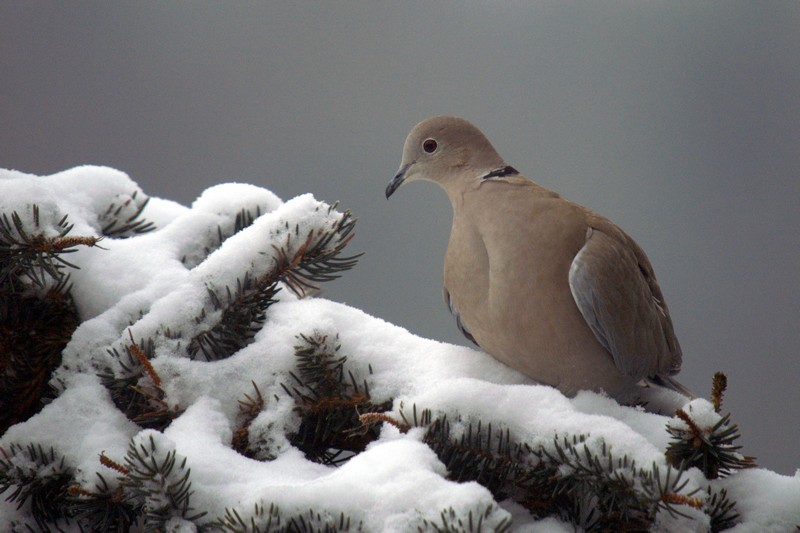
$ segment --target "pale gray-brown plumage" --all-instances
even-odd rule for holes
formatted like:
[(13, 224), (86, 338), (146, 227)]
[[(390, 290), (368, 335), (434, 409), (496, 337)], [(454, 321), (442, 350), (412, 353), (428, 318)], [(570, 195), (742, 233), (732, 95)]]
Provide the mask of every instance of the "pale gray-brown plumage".
[(417, 124), (406, 138), (400, 170), (385, 191), (388, 199), (402, 183), (420, 179), (436, 182), (445, 190), (453, 207), (453, 224), (444, 263), (444, 297), (464, 334), (487, 353), (541, 383), (553, 385), (569, 396), (582, 389), (601, 390), (622, 401), (639, 401), (642, 381), (662, 385), (690, 396), (689, 392), (671, 378), (681, 366), (681, 351), (667, 307), (647, 256), (633, 239), (611, 221), (589, 209), (572, 202), (526, 178), (507, 164), (477, 127), (458, 117), (438, 116)]

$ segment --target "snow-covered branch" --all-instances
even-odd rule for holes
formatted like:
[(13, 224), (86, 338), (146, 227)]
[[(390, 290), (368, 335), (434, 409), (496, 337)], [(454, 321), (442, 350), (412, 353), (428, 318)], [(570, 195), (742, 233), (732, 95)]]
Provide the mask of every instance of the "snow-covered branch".
[(284, 202), (263, 188), (237, 183), (208, 189), (190, 208), (146, 195), (124, 174), (106, 167), (79, 167), (46, 178), (0, 170), (0, 352), (4, 433), (0, 439), (0, 488), (8, 499), (0, 504), (1, 530), (222, 531), (571, 531), (575, 528), (672, 531), (786, 531), (800, 524), (800, 474), (790, 478), (757, 468), (737, 448), (738, 429), (720, 409), (724, 384), (716, 384), (711, 402), (694, 400), (675, 417), (664, 417), (586, 391), (568, 399), (552, 388), (538, 385), (479, 351), (423, 339), (354, 308), (313, 296), (317, 286), (355, 267), (357, 254), (344, 253), (354, 234), (354, 217), (307, 194)]

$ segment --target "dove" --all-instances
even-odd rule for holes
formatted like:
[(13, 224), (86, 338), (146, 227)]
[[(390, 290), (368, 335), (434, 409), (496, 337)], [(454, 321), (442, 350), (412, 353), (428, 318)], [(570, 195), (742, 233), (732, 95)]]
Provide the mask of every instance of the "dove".
[(623, 403), (641, 403), (645, 388), (664, 388), (677, 392), (684, 401), (694, 395), (672, 377), (680, 370), (682, 354), (668, 308), (648, 258), (638, 244), (612, 221), (530, 180), (505, 161), (481, 131), (465, 119), (452, 116), (438, 116), (420, 122), (411, 130), (404, 145), (400, 169), (385, 189), (387, 200), (402, 185), (419, 179), (434, 182), (444, 190), (452, 206), (453, 220), (443, 268), (443, 297), (463, 334), (483, 351), (539, 383), (554, 387), (570, 397), (583, 389), (604, 393)]

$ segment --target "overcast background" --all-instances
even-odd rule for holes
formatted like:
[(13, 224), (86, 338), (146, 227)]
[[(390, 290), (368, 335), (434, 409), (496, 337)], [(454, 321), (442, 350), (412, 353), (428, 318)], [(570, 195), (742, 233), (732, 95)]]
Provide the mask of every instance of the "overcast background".
[(464, 344), (441, 300), (441, 266), (452, 214), (445, 194), (432, 184), (414, 183), (385, 201), (384, 188), (399, 166), (403, 140), (414, 123), (435, 114), (460, 114), (480, 126), (507, 161), (531, 178), (609, 216), (639, 241), (653, 262), (685, 353), (680, 381), (706, 396), (715, 370), (726, 371), (730, 383), (725, 405), (743, 430), (744, 453), (757, 455), (761, 465), (791, 475), (800, 464), (800, 107), (800, 2), (669, 1), (373, 2), (1, 2), (0, 7), (0, 166), (43, 175), (84, 163), (109, 165), (127, 172), (149, 194), (188, 204), (209, 186), (234, 180), (267, 187), (285, 199), (307, 192), (352, 210), (360, 220), (350, 250), (366, 252), (356, 270), (326, 287), (326, 294), (426, 337)]

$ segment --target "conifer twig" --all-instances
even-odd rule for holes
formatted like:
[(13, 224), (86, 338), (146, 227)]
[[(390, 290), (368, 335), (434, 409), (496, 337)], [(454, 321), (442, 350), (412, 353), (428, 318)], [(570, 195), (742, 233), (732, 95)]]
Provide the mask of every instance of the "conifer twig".
[[(126, 196), (121, 203), (112, 202), (100, 219), (103, 224), (102, 230), (103, 235), (115, 238), (127, 238), (134, 235), (146, 233), (154, 230), (156, 227), (154, 223), (141, 218), (142, 213), (148, 204), (150, 199), (145, 196), (144, 200), (140, 203), (135, 201), (139, 192), (137, 189), (130, 196)], [(127, 210), (133, 204), (135, 210), (132, 214), (122, 213), (123, 209)]]
[(79, 485), (75, 484), (70, 486), (67, 490), (68, 495), (73, 497), (80, 496), (89, 497), (93, 497), (97, 495)]
[(359, 420), (362, 425), (366, 427), (382, 422), (385, 422), (397, 428), (403, 434), (407, 433), (412, 428), (407, 424), (399, 421), (384, 413), (380, 413), (372, 412), (372, 413), (359, 414)]
[(101, 464), (124, 475), (128, 475), (130, 471), (126, 467), (110, 458), (103, 452), (100, 453), (99, 458)]
[(717, 414), (721, 413), (722, 400), (727, 387), (727, 376), (722, 372), (715, 372), (712, 383), (711, 399), (714, 409)]
[(754, 467), (756, 458), (742, 455), (737, 451), (742, 447), (734, 443), (740, 437), (737, 425), (730, 423), (730, 414), (723, 416), (712, 426), (704, 429), (700, 428), (686, 411), (680, 409), (676, 411), (676, 416), (688, 426), (688, 430), (668, 424), (667, 431), (673, 438), (667, 448), (665, 454), (668, 461), (672, 466), (684, 468), (693, 466), (701, 469), (707, 478), (712, 479), (727, 475), (735, 470)]
[(704, 503), (698, 498), (691, 497), (680, 494), (669, 492), (667, 492), (661, 495), (661, 500), (668, 504), (687, 505), (696, 509), (702, 509)]
[(142, 366), (145, 372), (150, 378), (152, 382), (155, 386), (160, 388), (162, 382), (161, 381), (160, 377), (152, 365), (148, 357), (135, 341), (129, 327), (128, 332), (132, 343), (129, 349), (131, 353)]
[(233, 432), (232, 447), (241, 454), (251, 458), (251, 451), (249, 443), (249, 431), (252, 423), (264, 407), (265, 403), (264, 399), (258, 387), (254, 381), (251, 381), (256, 394), (252, 398), (249, 394), (245, 394), (245, 399), (238, 400), (239, 408), (239, 414), (243, 419), (241, 426)]
[(696, 423), (688, 413), (682, 409), (678, 409), (676, 412), (676, 416), (684, 422), (686, 423), (695, 439), (693, 442), (693, 447), (699, 447), (702, 443), (701, 439), (702, 437), (703, 431)]

